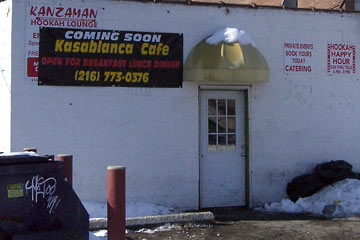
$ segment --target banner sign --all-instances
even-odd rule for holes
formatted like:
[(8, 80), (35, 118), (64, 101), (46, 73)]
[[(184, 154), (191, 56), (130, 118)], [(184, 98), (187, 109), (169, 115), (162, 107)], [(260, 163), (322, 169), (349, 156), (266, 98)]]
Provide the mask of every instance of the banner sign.
[(67, 86), (111, 86), (134, 87), (182, 87), (183, 77), (183, 35), (176, 33), (162, 33), (107, 30), (85, 29), (45, 28), (40, 28), (40, 35), (39, 58), (39, 74), (38, 85)]
[(356, 46), (352, 44), (340, 43), (328, 43), (327, 53), (327, 67), (328, 73), (329, 75), (334, 74), (354, 74), (356, 73), (355, 62), (356, 50)]

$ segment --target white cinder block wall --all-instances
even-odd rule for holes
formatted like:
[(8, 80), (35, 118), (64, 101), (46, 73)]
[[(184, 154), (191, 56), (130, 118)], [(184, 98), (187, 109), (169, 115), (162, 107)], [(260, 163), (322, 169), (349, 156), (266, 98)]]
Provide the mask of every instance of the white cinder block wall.
[(0, 20), (1, 24), (0, 33), (1, 38), (0, 39), (0, 152), (10, 151), (10, 120), (11, 98), (11, 18), (12, 12), (11, 1), (7, 1), (3, 2), (0, 2)]
[[(285, 198), (286, 183), (299, 174), (307, 173), (317, 162), (334, 159), (345, 159), (354, 165), (356, 170), (360, 170), (360, 129), (358, 117), (360, 113), (359, 91), (360, 87), (358, 53), (356, 57), (356, 73), (330, 76), (327, 72), (327, 43), (355, 43), (358, 52), (360, 48), (360, 32), (356, 30), (360, 21), (360, 17), (356, 14), (268, 9), (231, 8), (212, 6), (191, 6), (179, 4), (163, 4), (116, 1), (41, 1), (15, 0), (13, 8), (12, 57), (11, 150), (18, 151), (25, 147), (37, 147), (41, 154), (69, 153), (74, 155), (74, 187), (82, 200), (106, 201), (106, 165), (123, 165), (127, 167), (127, 200), (148, 202), (187, 208), (198, 208), (199, 150), (198, 83), (184, 82), (184, 87), (179, 89), (94, 88), (90, 87), (54, 87), (38, 86), (29, 82), (25, 76), (25, 37), (27, 27), (26, 16), (27, 7), (30, 3), (69, 6), (87, 6), (99, 9), (99, 29), (106, 29), (157, 32), (179, 32), (184, 34), (184, 59), (198, 42), (223, 27), (236, 27), (244, 29), (252, 36), (257, 47), (267, 59), (271, 73), (269, 82), (253, 84), (249, 92), (250, 112), (250, 197), (252, 206)], [(314, 45), (311, 73), (284, 73), (284, 42), (310, 43)]]
[(359, 11), (360, 9), (360, 1), (358, 0), (354, 0), (355, 8), (354, 6), (355, 10), (355, 11)]

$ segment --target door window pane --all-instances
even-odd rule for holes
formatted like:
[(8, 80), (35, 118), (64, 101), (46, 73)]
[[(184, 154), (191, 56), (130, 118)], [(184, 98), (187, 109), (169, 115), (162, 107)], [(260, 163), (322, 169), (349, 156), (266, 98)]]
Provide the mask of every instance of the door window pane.
[(208, 99), (208, 149), (212, 151), (221, 150), (235, 150), (236, 146), (236, 122), (235, 99)]
[(216, 135), (216, 117), (209, 117), (208, 120), (208, 133), (215, 133)]
[(226, 118), (224, 117), (219, 117), (218, 120), (218, 133), (226, 133)]
[(231, 150), (235, 150), (236, 146), (236, 134), (229, 134), (228, 137), (228, 149)]
[(208, 115), (214, 115), (212, 116), (216, 115), (216, 99), (209, 99), (208, 102)]
[(226, 115), (226, 100), (224, 99), (218, 99), (218, 115)]
[(227, 104), (227, 115), (236, 115), (235, 106), (235, 99), (228, 99)]
[(208, 135), (208, 150), (211, 151), (216, 151), (216, 135)]
[(236, 131), (236, 122), (235, 117), (228, 117), (228, 133), (235, 133)]
[(222, 134), (218, 136), (218, 150), (226, 150), (226, 134)]

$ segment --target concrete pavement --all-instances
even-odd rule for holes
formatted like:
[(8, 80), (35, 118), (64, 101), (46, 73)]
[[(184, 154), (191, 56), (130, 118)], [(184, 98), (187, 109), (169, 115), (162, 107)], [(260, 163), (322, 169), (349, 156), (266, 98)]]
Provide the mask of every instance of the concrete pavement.
[(342, 219), (325, 219), (327, 218), (312, 215), (302, 214), (269, 213), (243, 209), (239, 208), (231, 208), (227, 209), (212, 209), (216, 217), (214, 222), (210, 223), (200, 224), (192, 223), (167, 225), (156, 232), (143, 229), (139, 232), (129, 232), (127, 235), (127, 240), (170, 240), (168, 239), (177, 240), (191, 239), (202, 240), (237, 240), (242, 239), (247, 240), (268, 240), (273, 239), (285, 240), (289, 239), (294, 240), (314, 239), (325, 240), (356, 240), (360, 239), (360, 218)]

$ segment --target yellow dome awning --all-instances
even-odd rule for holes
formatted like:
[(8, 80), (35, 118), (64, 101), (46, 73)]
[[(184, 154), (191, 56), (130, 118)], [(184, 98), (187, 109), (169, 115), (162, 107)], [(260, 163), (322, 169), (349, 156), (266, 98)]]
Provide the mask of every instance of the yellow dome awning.
[(269, 68), (265, 59), (258, 49), (251, 44), (240, 44), (239, 42), (229, 43), (222, 41), (216, 45), (207, 43), (205, 38), (204, 40), (197, 44), (186, 59), (184, 67), (184, 81), (206, 81), (229, 82), (264, 82), (269, 80)]

